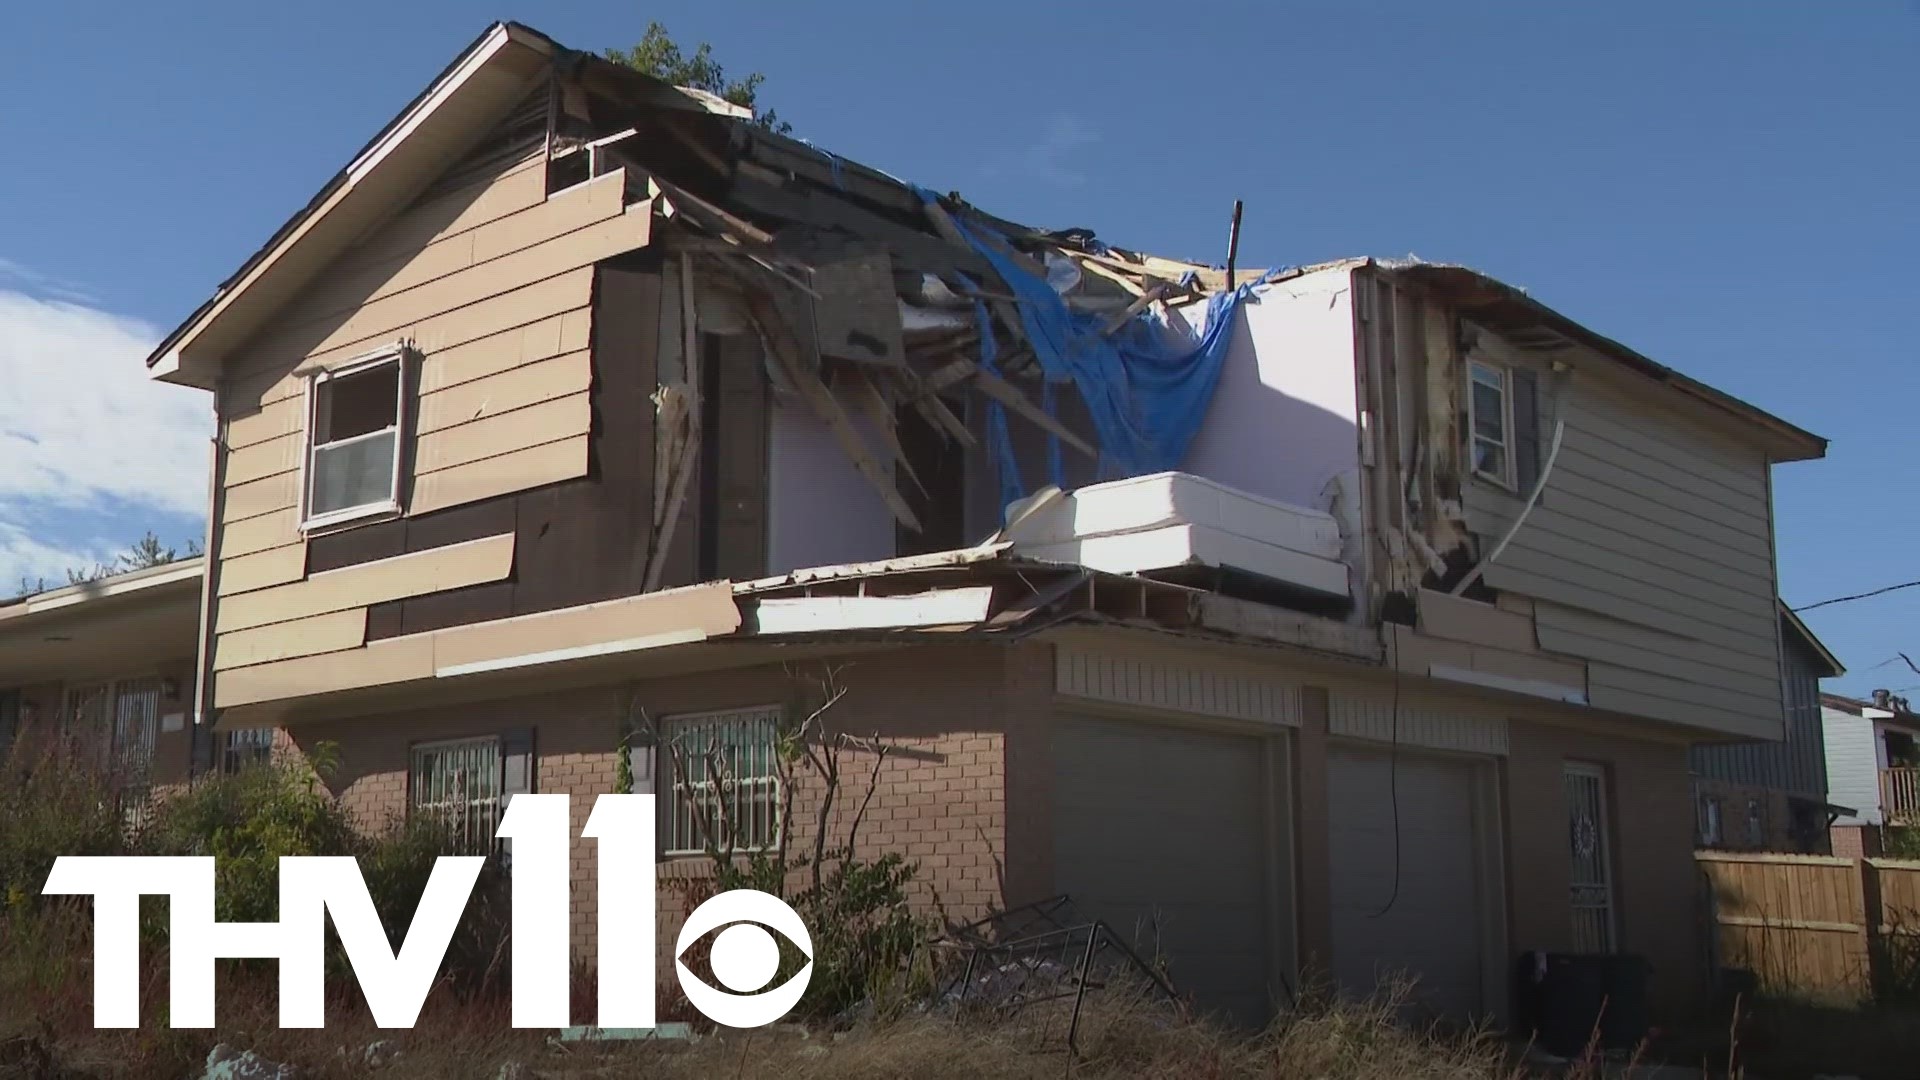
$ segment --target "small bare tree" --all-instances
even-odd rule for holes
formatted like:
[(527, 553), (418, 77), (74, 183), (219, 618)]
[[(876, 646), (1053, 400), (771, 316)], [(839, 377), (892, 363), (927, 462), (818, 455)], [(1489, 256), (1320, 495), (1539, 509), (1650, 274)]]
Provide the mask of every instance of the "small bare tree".
[[(926, 927), (907, 908), (906, 890), (917, 869), (896, 852), (865, 859), (858, 855), (859, 834), (894, 747), (876, 732), (856, 736), (834, 724), (835, 712), (848, 695), (843, 665), (821, 665), (810, 670), (785, 669), (793, 694), (781, 709), (770, 764), (777, 790), (778, 816), (767, 846), (747, 845), (748, 823), (741, 821), (746, 800), (730, 797), (760, 777), (740, 775), (737, 757), (716, 745), (684, 745), (673, 740), (635, 699), (629, 706), (629, 738), (622, 741), (621, 789), (632, 789), (631, 746), (636, 739), (653, 748), (660, 790), (711, 863), (719, 889), (752, 888), (776, 894), (799, 910), (815, 937), (815, 974), (807, 995), (816, 1007), (834, 1011), (875, 993), (875, 982), (893, 979)], [(812, 831), (796, 831), (796, 806), (803, 806)], [(793, 876), (805, 869), (805, 887), (794, 889)], [(805, 845), (803, 855), (791, 853), (795, 842)], [(857, 775), (859, 791), (846, 790)]]

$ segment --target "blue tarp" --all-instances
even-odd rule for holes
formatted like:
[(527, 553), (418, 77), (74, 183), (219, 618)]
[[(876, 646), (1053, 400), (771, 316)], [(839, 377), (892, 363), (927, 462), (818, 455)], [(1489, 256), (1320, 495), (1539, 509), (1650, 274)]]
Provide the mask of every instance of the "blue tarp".
[[(1102, 477), (1134, 476), (1177, 469), (1204, 419), (1228, 351), (1238, 306), (1261, 281), (1252, 281), (1209, 298), (1205, 330), (1197, 342), (1172, 342), (1164, 325), (1143, 312), (1109, 336), (1101, 334), (1109, 316), (1075, 313), (1046, 281), (1025, 270), (1009, 253), (1004, 241), (958, 221), (963, 236), (990, 263), (1011, 290), (1026, 334), (1048, 384), (1073, 382), (1089, 410), (1101, 453)], [(989, 406), (989, 447), (1000, 473), (1003, 505), (1025, 495), (1005, 425), (1004, 409), (996, 403)], [(983, 303), (976, 305), (982, 331), (982, 366), (993, 370), (996, 350)], [(1061, 483), (1057, 444), (1049, 447), (1051, 482)], [(922, 189), (920, 195), (931, 203), (935, 197)]]

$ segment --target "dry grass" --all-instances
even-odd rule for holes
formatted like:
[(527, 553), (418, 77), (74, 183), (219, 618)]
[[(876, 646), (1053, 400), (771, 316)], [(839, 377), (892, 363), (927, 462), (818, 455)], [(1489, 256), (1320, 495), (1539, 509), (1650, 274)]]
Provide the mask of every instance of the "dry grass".
[(1488, 1080), (1518, 1077), (1506, 1046), (1494, 1038), (1415, 1032), (1396, 1025), (1392, 997), (1369, 1003), (1329, 1003), (1299, 1011), (1254, 1038), (1180, 1016), (1172, 1008), (1113, 990), (1090, 999), (1080, 1032), (1081, 1058), (1073, 1061), (1065, 1045), (1067, 1005), (1040, 1006), (1000, 1020), (910, 1016), (837, 1033), (804, 1031), (796, 1027), (708, 1032), (692, 1042), (553, 1044), (541, 1033), (512, 1030), (505, 1001), (463, 1002), (439, 996), (413, 1031), (380, 1031), (357, 1012), (322, 1031), (283, 1031), (272, 1026), (273, 996), (269, 984), (224, 996), (218, 1033), (151, 1028), (133, 1032), (93, 1032), (85, 1020), (85, 1002), (60, 1002), (69, 1015), (57, 1018), (13, 1005), (0, 1014), (0, 1037), (25, 1030), (31, 1041), (12, 1044), (44, 1051), (52, 1067), (23, 1061), (10, 1068), (0, 1049), (0, 1077), (32, 1077), (36, 1080), (194, 1075), (215, 1041), (253, 1050), (270, 1060), (297, 1065), (306, 1080), (367, 1076), (367, 1046), (385, 1041), (384, 1052), (398, 1054), (378, 1071), (386, 1075), (424, 1078), (644, 1076), (677, 1077), (776, 1076), (786, 1080), (822, 1078), (1075, 1077), (1320, 1078), (1324, 1080)]

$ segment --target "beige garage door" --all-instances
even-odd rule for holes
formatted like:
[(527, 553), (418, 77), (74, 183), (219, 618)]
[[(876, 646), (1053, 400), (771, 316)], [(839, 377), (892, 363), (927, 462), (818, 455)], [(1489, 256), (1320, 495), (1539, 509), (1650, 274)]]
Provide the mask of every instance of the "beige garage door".
[(1203, 1007), (1247, 1024), (1263, 1024), (1286, 993), (1269, 994), (1274, 925), (1291, 926), (1291, 912), (1270, 907), (1268, 878), (1267, 779), (1260, 739), (1100, 718), (1061, 717), (1054, 736), (1056, 888), (1071, 895), (1082, 912), (1103, 919), (1166, 959), (1176, 988)]
[[(1399, 750), (1335, 746), (1328, 758), (1334, 975), (1343, 992), (1370, 994), (1385, 977), (1398, 972), (1416, 976), (1415, 999), (1419, 1012), (1459, 1020), (1471, 1019), (1483, 1010), (1483, 961), (1480, 868), (1475, 837), (1474, 770), (1469, 761)], [(1397, 792), (1399, 837), (1396, 866), (1394, 803)]]

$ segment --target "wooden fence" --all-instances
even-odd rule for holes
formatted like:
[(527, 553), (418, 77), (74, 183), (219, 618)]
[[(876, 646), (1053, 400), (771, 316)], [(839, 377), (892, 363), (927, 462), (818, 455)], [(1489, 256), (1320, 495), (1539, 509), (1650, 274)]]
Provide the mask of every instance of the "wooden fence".
[(1803, 855), (1699, 851), (1695, 858), (1705, 875), (1715, 931), (1713, 946), (1717, 969), (1749, 972), (1766, 992), (1857, 1000), (1920, 990), (1920, 862), (1880, 859), (1859, 860)]

